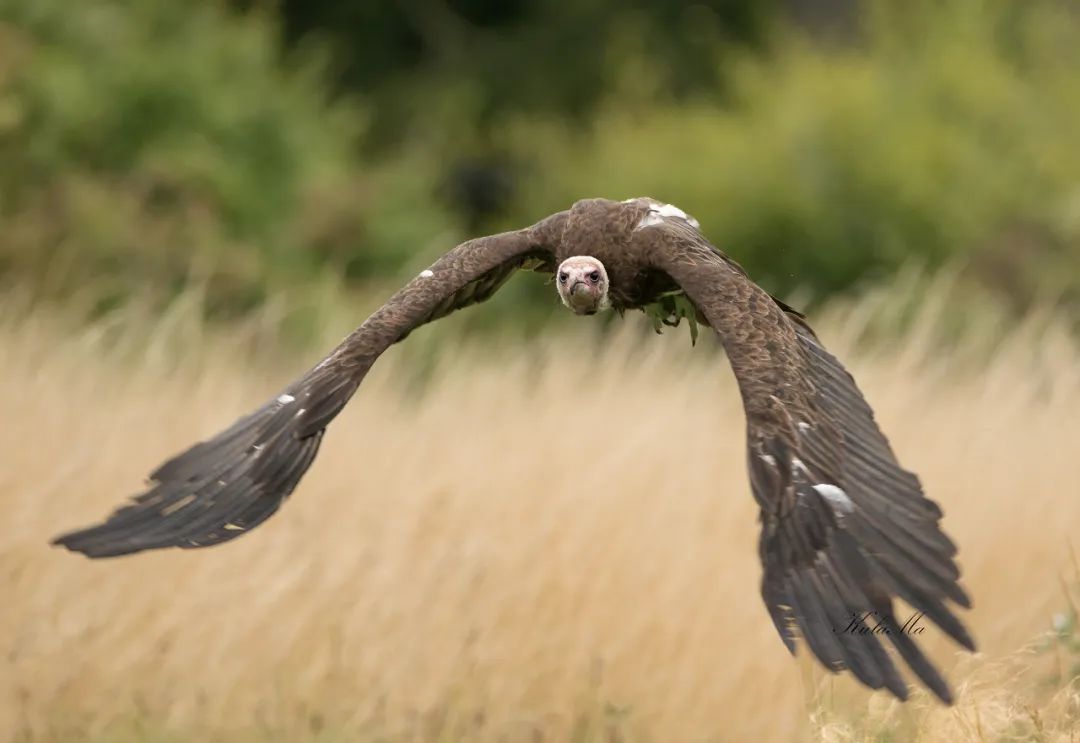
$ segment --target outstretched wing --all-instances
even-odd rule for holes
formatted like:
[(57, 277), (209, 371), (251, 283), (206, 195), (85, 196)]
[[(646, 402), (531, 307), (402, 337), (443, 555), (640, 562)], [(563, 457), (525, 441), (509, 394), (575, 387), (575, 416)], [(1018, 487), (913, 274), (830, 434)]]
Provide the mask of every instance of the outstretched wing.
[(560, 239), (566, 215), (563, 211), (530, 228), (471, 240), (450, 251), (393, 296), (319, 364), (287, 387), (280, 395), (208, 441), (201, 442), (161, 465), (152, 475), (149, 489), (110, 515), (103, 523), (58, 537), (53, 543), (95, 558), (121, 555), (159, 547), (202, 547), (230, 540), (257, 526), (275, 512), (297, 484), (314, 459), (327, 425), (347, 402), (379, 355), (418, 326), (490, 297), (517, 268), (554, 270), (554, 247)]
[(761, 511), (762, 531), (758, 548), (763, 565), (762, 595), (782, 640), (794, 654), (794, 630), (796, 626), (815, 656), (833, 673), (849, 668), (861, 682), (875, 689), (885, 687), (902, 700), (908, 696), (906, 686), (879, 640), (886, 635), (918, 677), (943, 701), (951, 704), (952, 694), (944, 679), (918, 648), (894, 611), (893, 598), (903, 599), (967, 649), (975, 650), (974, 641), (946, 602), (969, 608), (972, 602), (958, 582), (955, 546), (938, 525), (943, 511), (923, 494), (918, 478), (901, 467), (851, 375), (821, 344), (804, 320), (770, 297), (684, 220), (672, 219), (642, 228), (635, 236), (656, 268), (665, 272), (681, 287), (719, 335), (735, 372), (746, 411), (750, 484)]

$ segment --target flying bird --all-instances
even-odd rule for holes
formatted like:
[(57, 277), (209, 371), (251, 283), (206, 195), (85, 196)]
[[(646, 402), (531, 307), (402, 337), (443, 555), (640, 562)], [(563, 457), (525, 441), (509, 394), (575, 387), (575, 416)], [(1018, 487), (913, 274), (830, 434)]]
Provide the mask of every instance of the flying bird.
[(829, 672), (849, 670), (864, 684), (906, 700), (909, 690), (881, 641), (887, 638), (922, 682), (947, 705), (954, 699), (948, 685), (903, 627), (893, 602), (900, 598), (972, 652), (976, 644), (949, 604), (971, 608), (954, 557), (958, 549), (940, 528), (941, 508), (923, 494), (918, 477), (902, 468), (851, 375), (823, 346), (803, 316), (756, 285), (740, 266), (707, 241), (695, 220), (677, 207), (644, 197), (620, 201), (588, 198), (527, 228), (465, 241), (414, 277), (324, 359), (268, 402), (207, 441), (196, 444), (154, 470), (147, 490), (98, 525), (58, 537), (54, 543), (96, 559), (167, 547), (198, 548), (226, 542), (254, 528), (276, 512), (314, 460), (328, 424), (343, 408), (380, 355), (420, 326), (491, 297), (517, 269), (552, 273), (561, 302), (577, 315), (642, 308), (659, 324), (677, 325), (682, 319), (711, 328), (723, 345), (737, 381), (745, 411), (749, 481), (760, 510), (761, 595), (781, 639), (793, 654), (799, 635)]

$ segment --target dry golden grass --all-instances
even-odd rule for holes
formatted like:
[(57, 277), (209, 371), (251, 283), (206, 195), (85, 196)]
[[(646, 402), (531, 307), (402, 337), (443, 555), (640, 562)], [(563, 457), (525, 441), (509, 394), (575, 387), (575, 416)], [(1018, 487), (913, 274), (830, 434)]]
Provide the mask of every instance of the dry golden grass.
[(314, 467), (280, 514), (253, 533), (218, 549), (160, 552), (98, 563), (46, 546), (50, 536), (104, 516), (164, 457), (216, 430), (273, 393), (314, 357), (273, 365), (235, 336), (205, 335), (192, 323), (163, 321), (160, 339), (134, 352), (109, 346), (113, 331), (70, 331), (45, 313), (11, 313), (0, 325), (0, 702), (0, 739), (31, 740), (648, 740), (652, 741), (775, 740), (1074, 740), (1080, 723), (1080, 691), (1066, 682), (1064, 654), (1021, 651), (1067, 604), (1060, 577), (1070, 573), (1069, 539), (1080, 536), (1080, 352), (1064, 334), (1035, 322), (1002, 338), (989, 358), (961, 347), (938, 354), (923, 322), (898, 343), (856, 355), (851, 349), (858, 313), (819, 319), (823, 339), (847, 358), (904, 463), (921, 474), (928, 493), (942, 504), (976, 608), (966, 616), (983, 652), (967, 658), (930, 627), (923, 639), (958, 690), (958, 705), (945, 709), (920, 692), (902, 706), (786, 654), (758, 597), (757, 517), (744, 473), (743, 417), (727, 364), (706, 342), (691, 350), (684, 331), (646, 338), (637, 319), (602, 345), (589, 333), (563, 332), (530, 348), (474, 346), (447, 352), (421, 395), (397, 348), (379, 364), (329, 434)]

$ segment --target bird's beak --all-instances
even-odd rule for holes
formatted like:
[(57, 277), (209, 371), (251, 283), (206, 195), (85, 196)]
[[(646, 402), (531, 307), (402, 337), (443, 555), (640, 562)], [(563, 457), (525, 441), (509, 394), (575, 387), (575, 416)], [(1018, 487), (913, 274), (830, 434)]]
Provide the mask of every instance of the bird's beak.
[(580, 314), (595, 310), (596, 299), (590, 287), (584, 282), (575, 282), (570, 289), (569, 300), (572, 307), (576, 313)]

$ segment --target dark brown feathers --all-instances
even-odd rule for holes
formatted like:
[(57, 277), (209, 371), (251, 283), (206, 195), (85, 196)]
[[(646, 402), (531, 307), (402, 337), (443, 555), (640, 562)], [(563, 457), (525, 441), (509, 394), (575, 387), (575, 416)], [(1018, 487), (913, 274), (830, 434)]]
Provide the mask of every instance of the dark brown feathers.
[(756, 286), (742, 269), (705, 240), (690, 217), (674, 207), (646, 198), (618, 202), (601, 199), (584, 200), (528, 229), (473, 240), (456, 247), (400, 290), (320, 363), (268, 403), (208, 441), (197, 444), (157, 468), (147, 490), (96, 526), (59, 537), (55, 543), (96, 558), (171, 546), (200, 547), (227, 541), (257, 526), (276, 511), (313, 461), (327, 426), (348, 401), (380, 354), (421, 325), (488, 298), (519, 268), (552, 271), (567, 257), (587, 254), (602, 262), (610, 279), (609, 297), (615, 310), (655, 307), (661, 322), (695, 319), (711, 326), (726, 349), (746, 410), (749, 483), (761, 513), (762, 598), (781, 638), (793, 653), (797, 634), (829, 671), (850, 670), (862, 683), (906, 699), (909, 690), (881, 640), (886, 638), (928, 689), (948, 704), (953, 699), (949, 686), (905, 631), (894, 600), (903, 600), (969, 650), (976, 646), (951, 605), (971, 606), (959, 579), (955, 544), (940, 530), (941, 509), (923, 495), (918, 478), (901, 467), (852, 377), (821, 344), (803, 317)]
[(974, 651), (974, 641), (947, 603), (969, 608), (970, 600), (958, 581), (955, 544), (940, 530), (941, 508), (923, 495), (918, 478), (901, 467), (850, 374), (824, 349), (805, 321), (748, 280), (743, 271), (706, 242), (694, 228), (674, 221), (655, 227), (653, 262), (673, 277), (705, 315), (723, 343), (735, 371), (747, 413), (748, 467), (752, 491), (761, 508), (762, 531), (758, 548), (763, 565), (762, 596), (780, 636), (793, 653), (796, 628), (816, 657), (832, 672), (848, 669), (869, 688), (886, 688), (904, 700), (909, 691), (879, 640), (886, 637), (924, 684), (944, 702), (951, 703), (953, 696), (946, 682), (913, 641), (895, 609), (894, 598), (901, 598), (964, 647)]
[(169, 546), (192, 548), (221, 543), (241, 535), (272, 515), (294, 488), (315, 457), (327, 424), (340, 412), (380, 354), (416, 327), (486, 299), (520, 266), (553, 266), (555, 243), (561, 235), (565, 214), (557, 214), (528, 229), (469, 241), (453, 249), (395, 295), (324, 360), (271, 401), (206, 442), (199, 443), (160, 466), (152, 475), (149, 489), (109, 516), (102, 524), (58, 537), (53, 543), (92, 557), (109, 557)]

